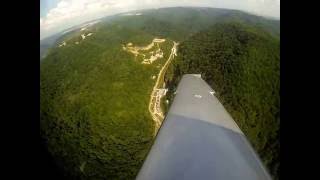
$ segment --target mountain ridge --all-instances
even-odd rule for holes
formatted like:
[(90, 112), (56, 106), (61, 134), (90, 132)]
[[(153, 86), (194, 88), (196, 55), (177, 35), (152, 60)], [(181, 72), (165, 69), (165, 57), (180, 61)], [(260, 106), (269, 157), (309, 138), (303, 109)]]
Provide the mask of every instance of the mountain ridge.
[[(280, 29), (277, 22), (235, 11), (225, 10), (190, 8), (161, 8), (163, 9), (140, 11), (141, 15), (129, 16), (115, 16), (102, 18), (100, 22), (89, 27), (84, 30), (78, 29), (66, 33), (53, 43), (46, 55), (40, 62), (40, 133), (50, 153), (56, 160), (65, 173), (79, 179), (102, 179), (107, 177), (111, 179), (134, 179), (153, 141), (154, 123), (148, 109), (150, 98), (155, 81), (154, 77), (165, 63), (169, 56), (173, 41), (179, 41), (177, 61), (185, 55), (188, 48), (194, 52), (192, 45), (199, 45), (197, 52), (202, 52), (200, 47), (209, 52), (213, 49), (214, 42), (221, 42), (220, 36), (213, 36), (210, 30), (216, 24), (227, 23), (232, 24), (236, 22), (248, 25), (247, 29), (240, 28), (236, 25), (228, 28), (220, 28), (220, 30), (231, 29), (225, 42), (236, 42), (233, 44), (222, 44), (228, 51), (220, 49), (220, 53), (237, 58), (246, 58), (239, 43), (248, 39), (257, 37), (246, 31), (252, 31), (272, 39), (279, 39)], [(143, 64), (144, 56), (133, 54), (122, 49), (131, 43), (138, 47), (147, 46), (155, 38), (166, 38), (165, 42), (158, 45), (163, 53), (163, 57), (158, 59), (151, 64)], [(263, 37), (257, 45), (259, 52), (263, 49), (262, 42), (270, 42)], [(277, 57), (278, 51), (272, 48), (264, 50), (266, 55), (273, 51)], [(203, 63), (191, 57), (190, 66)], [(209, 58), (202, 56), (211, 68), (214, 62)], [(146, 57), (155, 52), (152, 48), (143, 53)], [(203, 38), (200, 34), (206, 34), (214, 39)], [(167, 105), (162, 101), (161, 105), (163, 109), (168, 109)], [(200, 38), (197, 44), (193, 42), (196, 36)], [(222, 77), (223, 71), (214, 71)], [(239, 41), (234, 34), (242, 35)], [(250, 28), (253, 26), (264, 31)], [(219, 57), (216, 55), (211, 53), (212, 57)], [(215, 79), (206, 78), (210, 82)], [(220, 57), (220, 64), (224, 61)], [(245, 65), (238, 66), (243, 69)], [(176, 63), (175, 59), (170, 63)], [(202, 43), (207, 43), (205, 47)]]

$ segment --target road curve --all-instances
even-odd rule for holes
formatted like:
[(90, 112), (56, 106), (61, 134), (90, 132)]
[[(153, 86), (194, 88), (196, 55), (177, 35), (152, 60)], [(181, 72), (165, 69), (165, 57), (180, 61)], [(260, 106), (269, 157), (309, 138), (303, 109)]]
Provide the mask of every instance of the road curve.
[(157, 79), (152, 91), (150, 98), (149, 104), (148, 108), (154, 122), (155, 122), (155, 126), (154, 135), (156, 135), (159, 128), (164, 118), (163, 112), (158, 112), (158, 108), (154, 108), (161, 105), (160, 104), (161, 102), (156, 100), (158, 96), (162, 95), (159, 92), (158, 94), (158, 89), (161, 77), (163, 77), (165, 73), (165, 71), (164, 71), (174, 58), (176, 55), (177, 57), (177, 49), (178, 43), (174, 41), (172, 42), (174, 43), (167, 61), (166, 62), (161, 69), (157, 77)]

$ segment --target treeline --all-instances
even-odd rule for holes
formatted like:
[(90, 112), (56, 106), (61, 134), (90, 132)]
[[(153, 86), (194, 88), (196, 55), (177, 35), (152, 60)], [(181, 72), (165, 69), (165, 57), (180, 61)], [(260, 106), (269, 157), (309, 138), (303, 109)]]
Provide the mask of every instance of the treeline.
[(176, 89), (179, 81), (184, 74), (191, 73), (201, 74), (203, 79), (218, 93), (216, 95), (240, 127), (262, 159), (275, 179), (279, 178), (279, 165), (280, 167), (279, 155), (280, 141), (279, 143), (280, 105), (279, 95), (280, 87), (280, 41), (272, 35), (257, 27), (250, 26), (240, 23), (230, 22), (228, 23), (219, 23), (209, 28), (194, 35), (190, 38), (179, 45), (178, 53), (178, 57), (174, 60), (166, 74), (165, 80), (169, 90), (168, 96), (171, 103), (173, 99), (173, 93)]

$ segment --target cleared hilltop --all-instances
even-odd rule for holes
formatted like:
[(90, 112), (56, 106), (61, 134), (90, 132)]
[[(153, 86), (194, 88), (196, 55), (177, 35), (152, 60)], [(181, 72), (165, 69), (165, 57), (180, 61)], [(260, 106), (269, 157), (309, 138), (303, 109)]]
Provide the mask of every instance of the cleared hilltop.
[[(168, 109), (167, 99), (171, 103), (172, 92), (181, 74), (192, 70), (202, 74), (218, 93), (223, 103), (237, 122), (247, 130), (243, 130), (257, 149), (274, 175), (277, 176), (278, 163), (277, 154), (278, 146), (274, 144), (277, 131), (276, 116), (272, 116), (279, 111), (279, 107), (274, 107), (273, 98), (278, 96), (278, 70), (276, 65), (279, 60), (278, 41), (280, 33), (279, 21), (271, 20), (234, 10), (207, 8), (188, 8), (178, 7), (135, 11), (103, 18), (94, 24), (77, 28), (63, 34), (52, 43), (41, 62), (40, 73), (40, 134), (57, 163), (68, 176), (84, 179), (134, 179), (153, 141), (156, 124), (151, 114)], [(154, 89), (155, 85), (162, 90), (169, 88), (168, 97), (158, 96), (153, 100)], [(172, 52), (175, 42), (179, 43), (172, 61), (165, 66)], [(266, 130), (262, 123), (271, 124), (273, 129)], [(265, 110), (249, 111), (253, 105)], [(165, 79), (159, 76), (163, 68), (163, 75), (167, 73)], [(158, 102), (151, 106), (154, 111), (150, 112), (150, 102)], [(242, 110), (233, 109), (240, 103)], [(242, 96), (246, 99), (237, 102), (237, 98)], [(265, 93), (271, 86), (273, 91)], [(245, 37), (238, 39), (239, 33)], [(222, 44), (218, 47), (214, 44), (218, 42)], [(263, 139), (264, 146), (258, 143)], [(213, 26), (218, 23), (227, 25)], [(263, 81), (271, 77), (270, 81)], [(269, 100), (264, 99), (266, 94)]]

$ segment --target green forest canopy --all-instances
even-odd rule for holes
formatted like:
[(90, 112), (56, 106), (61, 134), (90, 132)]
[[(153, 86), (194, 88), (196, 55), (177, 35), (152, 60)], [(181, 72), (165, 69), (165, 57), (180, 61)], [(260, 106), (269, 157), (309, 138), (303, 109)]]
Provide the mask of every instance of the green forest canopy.
[(166, 75), (166, 83), (169, 88), (169, 98), (171, 102), (178, 83), (183, 75), (188, 73), (201, 75), (217, 93), (216, 95), (231, 115), (248, 138), (275, 178), (279, 176), (279, 151), (280, 145), (279, 141), (280, 105), (279, 93), (280, 91), (280, 41), (259, 28), (238, 23), (219, 23), (208, 29), (194, 35), (179, 45), (179, 55), (172, 64)]
[[(118, 15), (104, 19), (99, 23), (87, 29), (94, 34), (76, 46), (75, 42), (81, 40), (81, 33), (75, 30), (62, 36), (57, 43), (67, 40), (67, 46), (60, 48), (56, 45), (49, 50), (45, 58), (41, 61), (40, 74), (40, 116), (41, 136), (47, 144), (48, 150), (68, 175), (82, 179), (100, 179), (108, 177), (110, 179), (134, 179), (153, 141), (152, 137), (154, 126), (153, 122), (148, 111), (149, 98), (154, 82), (151, 77), (159, 72), (158, 65), (164, 63), (172, 45), (172, 40), (180, 42), (178, 53), (178, 58), (174, 60), (166, 75), (166, 80), (171, 92), (176, 86), (182, 74), (187, 73), (201, 73), (204, 79), (216, 90), (220, 100), (240, 126), (275, 177), (279, 171), (279, 88), (279, 21), (275, 21), (233, 10), (206, 8), (164, 8), (155, 10), (143, 10), (141, 16), (122, 16)], [(147, 45), (154, 37), (165, 38), (169, 41), (161, 46), (166, 56), (150, 66), (141, 66), (140, 62), (134, 60), (132, 55), (121, 50), (122, 45), (131, 42), (136, 45)]]

